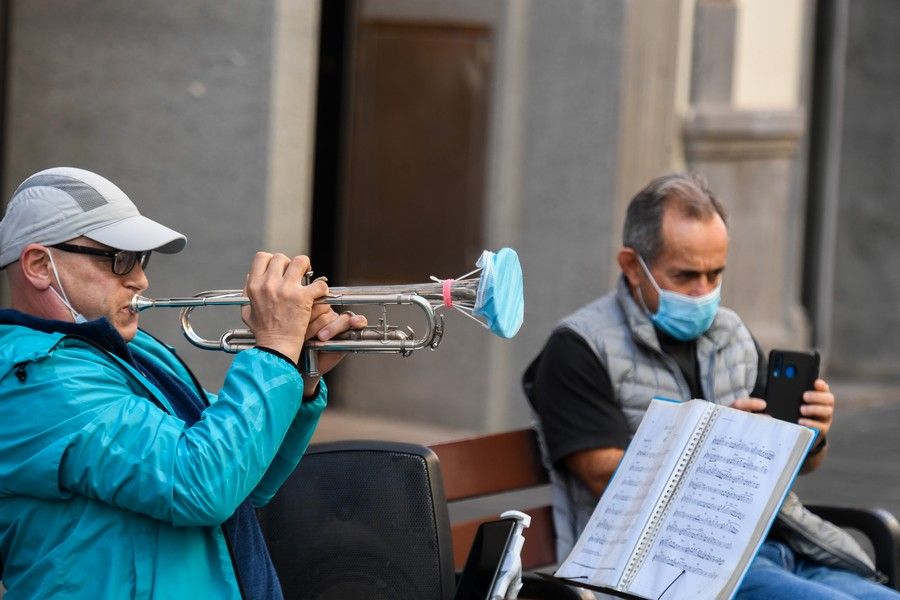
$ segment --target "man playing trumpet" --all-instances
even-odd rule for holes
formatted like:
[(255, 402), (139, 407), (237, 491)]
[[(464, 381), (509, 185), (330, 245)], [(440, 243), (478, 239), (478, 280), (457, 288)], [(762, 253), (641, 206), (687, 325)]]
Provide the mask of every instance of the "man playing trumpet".
[[(149, 287), (146, 271), (151, 252), (178, 253), (185, 245), (185, 236), (142, 216), (121, 189), (99, 175), (75, 168), (53, 168), (28, 177), (17, 189), (0, 224), (0, 266), (7, 274), (13, 308), (0, 311), (0, 560), (9, 598), (174, 598), (282, 598), (281, 591), (253, 509), (268, 502), (300, 460), (326, 403), (326, 385), (315, 377), (304, 378), (297, 365), (305, 339), (327, 340), (351, 328), (365, 327), (365, 317), (333, 312), (328, 305), (314, 302), (329, 292), (324, 280), (300, 285), (311, 264), (306, 256), (256, 253), (244, 289), (251, 302), (242, 308), (242, 317), (256, 337), (256, 348), (237, 354), (218, 396), (206, 392), (171, 348), (138, 329), (138, 315), (128, 308), (132, 297)], [(342, 355), (327, 353), (319, 359), (319, 373), (328, 372)]]

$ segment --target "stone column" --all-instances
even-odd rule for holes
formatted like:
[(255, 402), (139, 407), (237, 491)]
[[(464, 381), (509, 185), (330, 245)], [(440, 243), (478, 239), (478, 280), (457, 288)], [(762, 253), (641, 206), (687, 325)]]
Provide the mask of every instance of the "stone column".
[[(686, 47), (684, 9), (686, 4), (680, 0), (666, 0), (661, 2), (628, 2), (625, 7), (622, 47), (621, 101), (617, 154), (616, 190), (612, 218), (612, 234), (606, 244), (613, 262), (622, 242), (621, 230), (629, 201), (649, 180), (663, 173), (677, 169), (682, 162), (678, 102), (682, 63), (681, 51)], [(614, 286), (620, 273), (616, 266), (610, 271), (608, 286)]]
[(744, 109), (735, 106), (733, 90), (737, 21), (740, 9), (735, 1), (699, 0), (696, 7), (691, 84), (690, 107), (685, 117), (683, 135), (687, 168), (705, 176), (730, 213), (731, 246), (723, 290), (723, 301), (741, 315), (765, 350), (774, 347), (802, 347), (808, 344), (809, 328), (801, 302), (801, 260), (804, 210), (795, 183), (798, 151), (805, 135), (805, 115), (802, 108)]

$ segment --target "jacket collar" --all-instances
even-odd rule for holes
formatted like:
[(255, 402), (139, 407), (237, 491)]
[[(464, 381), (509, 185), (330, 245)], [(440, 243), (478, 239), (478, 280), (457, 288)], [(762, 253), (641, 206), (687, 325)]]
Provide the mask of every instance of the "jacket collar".
[(9, 325), (20, 326), (45, 333), (54, 333), (85, 338), (122, 359), (130, 363), (132, 359), (127, 343), (105, 317), (83, 323), (75, 323), (41, 318), (13, 309), (0, 309), (0, 325)]
[(643, 307), (638, 304), (633, 297), (624, 275), (620, 275), (616, 291), (616, 299), (625, 317), (626, 322), (634, 338), (656, 350), (661, 351), (655, 328), (649, 318)]

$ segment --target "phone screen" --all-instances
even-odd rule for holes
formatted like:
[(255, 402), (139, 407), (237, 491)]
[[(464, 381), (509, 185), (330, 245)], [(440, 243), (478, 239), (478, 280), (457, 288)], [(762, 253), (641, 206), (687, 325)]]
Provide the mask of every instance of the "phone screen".
[(516, 527), (516, 521), (512, 519), (501, 519), (480, 524), (471, 548), (463, 571), (460, 577), (454, 600), (488, 600), (489, 594), (498, 574), (504, 556)]
[(772, 350), (769, 355), (769, 359), (765, 399), (767, 403), (766, 413), (779, 419), (791, 422), (797, 422), (800, 417), (800, 408), (803, 402), (802, 397), (804, 392), (813, 389), (813, 385), (818, 376), (819, 364), (819, 356), (817, 351), (804, 352), (800, 351)]

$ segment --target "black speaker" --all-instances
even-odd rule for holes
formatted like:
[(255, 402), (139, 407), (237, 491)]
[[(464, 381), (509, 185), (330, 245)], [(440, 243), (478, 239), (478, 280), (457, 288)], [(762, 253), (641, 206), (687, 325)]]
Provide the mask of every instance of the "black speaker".
[(449, 520), (437, 456), (424, 446), (391, 442), (361, 441), (312, 445), (298, 467), (268, 506), (260, 510), (260, 520), (286, 599), (331, 600), (367, 599), (372, 600), (449, 600), (453, 594), (454, 574)]

